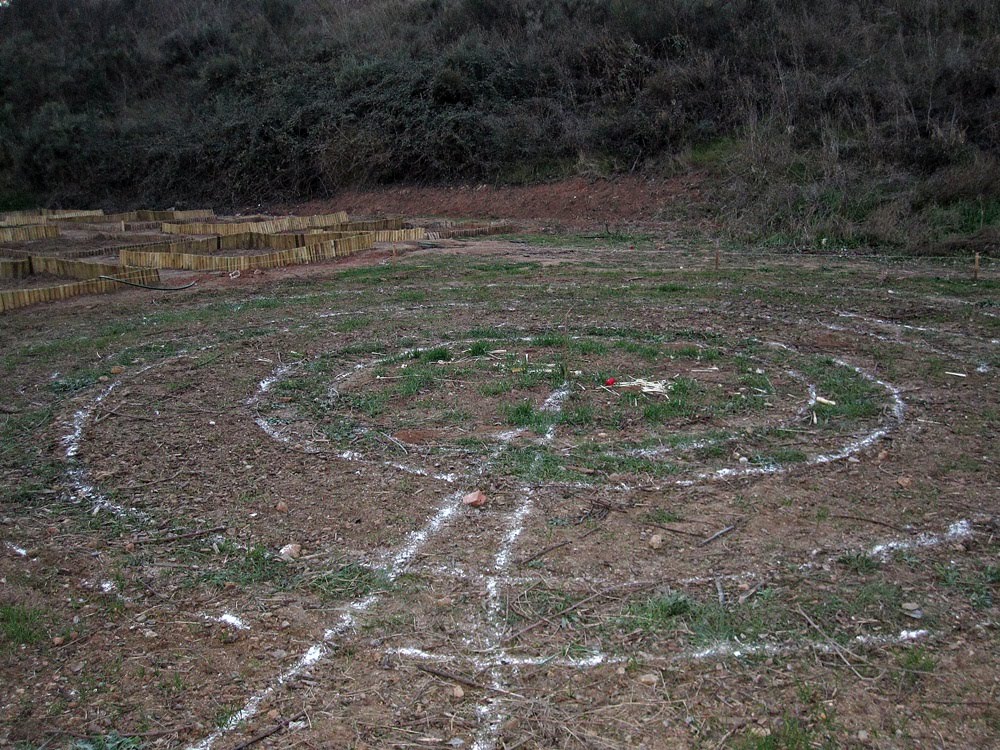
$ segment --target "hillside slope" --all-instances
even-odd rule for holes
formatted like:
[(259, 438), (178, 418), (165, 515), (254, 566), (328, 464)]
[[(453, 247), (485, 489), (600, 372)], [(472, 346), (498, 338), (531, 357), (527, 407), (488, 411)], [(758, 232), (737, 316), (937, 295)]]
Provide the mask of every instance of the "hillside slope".
[(37, 202), (116, 206), (211, 203), (222, 208), (329, 196), (347, 187), (400, 183), (527, 183), (571, 175), (670, 174), (694, 167), (715, 175), (719, 202), (732, 231), (760, 239), (815, 241), (831, 235), (846, 243), (928, 244), (955, 236), (988, 245), (1000, 213), (996, 155), (1000, 149), (1000, 7), (986, 0), (817, 0), (679, 0), (655, 4), (632, 0), (379, 0), (375, 2), (260, 0), (218, 2), (129, 0), (14, 0), (0, 10), (0, 207)]

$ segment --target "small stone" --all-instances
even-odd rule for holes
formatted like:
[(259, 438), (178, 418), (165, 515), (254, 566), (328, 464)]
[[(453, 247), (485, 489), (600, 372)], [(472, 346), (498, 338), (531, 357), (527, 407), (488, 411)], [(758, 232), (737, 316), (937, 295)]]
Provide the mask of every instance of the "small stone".
[(877, 461), (882, 462), (888, 459), (889, 455), (888, 451), (883, 450), (878, 453), (877, 457)]
[(78, 662), (72, 665), (71, 665), (70, 669), (74, 674), (78, 674), (83, 670), (85, 666), (83, 662)]
[(289, 628), (291, 625), (290, 621), (286, 620), (283, 620), (280, 624), (279, 628), (283, 630)]
[(658, 683), (659, 679), (658, 675), (654, 673), (648, 673), (642, 675), (638, 678), (640, 683), (650, 686), (654, 686)]
[(908, 476), (902, 476), (897, 479), (897, 483), (900, 487), (905, 489), (910, 487), (913, 481), (912, 477)]
[(107, 376), (103, 375), (98, 377), (98, 381), (103, 383), (107, 382), (111, 379)]
[(457, 700), (464, 698), (465, 694), (464, 690), (461, 686), (455, 685), (451, 692), (452, 697)]
[(481, 507), (485, 505), (487, 501), (487, 497), (481, 490), (476, 490), (466, 495), (463, 499), (463, 503), (471, 507)]
[(302, 546), (297, 543), (289, 543), (282, 547), (279, 552), (279, 556), (282, 560), (291, 561), (298, 559), (301, 555)]
[(279, 501), (275, 507), (278, 512), (283, 513), (287, 513), (289, 509), (287, 504), (283, 501)]
[(52, 640), (53, 645), (58, 647), (65, 643), (65, 638), (60, 636), (55, 636)]
[(904, 610), (910, 611), (914, 611), (920, 609), (920, 604), (913, 602), (905, 602), (901, 605)]
[(658, 534), (653, 534), (648, 541), (648, 545), (655, 550), (662, 548), (664, 541), (663, 535)]
[(859, 730), (857, 734), (857, 739), (862, 742), (867, 742), (870, 738), (870, 734), (865, 730)]
[(110, 369), (111, 374), (115, 375), (119, 375), (124, 373), (125, 369), (123, 366), (117, 365)]
[(130, 541), (124, 545), (124, 550), (127, 552), (133, 552), (135, 548), (135, 546), (134, 542)]

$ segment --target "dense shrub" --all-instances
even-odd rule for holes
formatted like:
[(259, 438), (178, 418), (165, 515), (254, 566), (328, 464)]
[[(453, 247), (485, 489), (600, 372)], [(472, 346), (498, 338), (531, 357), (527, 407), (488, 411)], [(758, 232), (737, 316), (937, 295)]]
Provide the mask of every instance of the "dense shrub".
[(219, 206), (328, 194), (348, 184), (443, 180), (523, 180), (556, 175), (581, 163), (623, 170), (663, 168), (681, 156), (725, 181), (731, 216), (756, 223), (758, 236), (783, 232), (892, 241), (893, 233), (875, 227), (903, 226), (902, 216), (964, 216), (954, 205), (995, 205), (999, 189), (984, 167), (1000, 152), (1000, 4), (986, 0), (677, 0), (655, 3), (644, 0), (230, 0), (208, 3), (199, 0), (14, 0), (0, 8), (0, 191), (28, 189), (43, 200), (120, 205), (210, 201)]

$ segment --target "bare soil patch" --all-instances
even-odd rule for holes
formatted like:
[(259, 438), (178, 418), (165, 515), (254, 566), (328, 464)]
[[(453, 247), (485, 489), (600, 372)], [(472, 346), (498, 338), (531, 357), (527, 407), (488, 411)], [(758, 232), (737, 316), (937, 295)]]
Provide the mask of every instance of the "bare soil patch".
[(618, 226), (629, 223), (662, 221), (680, 204), (687, 210), (703, 201), (700, 178), (695, 174), (676, 178), (652, 179), (641, 177), (621, 177), (613, 179), (577, 177), (545, 184), (524, 186), (463, 185), (440, 187), (396, 187), (379, 190), (355, 190), (342, 192), (331, 201), (313, 202), (296, 208), (303, 213), (319, 213), (334, 206), (351, 214), (366, 215), (439, 216), (459, 218), (477, 217), (556, 222), (568, 226)]

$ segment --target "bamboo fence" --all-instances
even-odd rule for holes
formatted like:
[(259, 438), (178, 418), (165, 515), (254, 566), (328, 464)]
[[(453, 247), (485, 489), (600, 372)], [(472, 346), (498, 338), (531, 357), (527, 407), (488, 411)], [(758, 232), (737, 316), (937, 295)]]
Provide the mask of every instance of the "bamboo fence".
[(420, 228), (412, 228), (408, 229), (385, 230), (372, 232), (376, 242), (396, 242), (413, 241), (426, 239), (427, 235), (427, 230)]
[(513, 225), (505, 224), (492, 224), (490, 225), (483, 225), (449, 228), (437, 230), (429, 230), (427, 233), (427, 239), (439, 239), (460, 238), (482, 236), (494, 234), (504, 234), (514, 231)]
[(162, 253), (204, 255), (241, 249), (256, 250), (287, 250), (319, 244), (333, 240), (343, 240), (363, 234), (356, 231), (349, 232), (335, 231), (325, 232), (282, 234), (266, 234), (253, 232), (194, 239), (186, 239), (169, 242), (158, 242), (121, 246), (114, 249), (119, 252), (123, 250)]
[(217, 242), (223, 238), (212, 238), (206, 241), (192, 241), (185, 243), (162, 243), (177, 248), (172, 250), (158, 249), (121, 249), (120, 262), (125, 266), (203, 271), (241, 271), (255, 269), (265, 269), (318, 262), (338, 257), (345, 257), (373, 246), (374, 241), (372, 233), (363, 233), (347, 237), (267, 253), (247, 255), (222, 256), (186, 251), (199, 242)]
[(60, 231), (58, 227), (50, 224), (38, 224), (22, 226), (0, 227), (0, 241), (15, 242), (21, 242), (47, 238), (60, 237)]
[[(118, 255), (119, 245), (110, 245), (105, 247), (89, 248), (73, 250), (60, 249), (51, 256), (66, 259), (74, 259), (99, 256), (103, 256)], [(34, 251), (30, 248), (0, 248), (0, 252), (5, 256), (12, 258), (22, 258), (42, 257), (37, 254), (37, 250)]]
[[(0, 291), (0, 312), (6, 311), (38, 303), (56, 301), (86, 294), (108, 293), (120, 290), (123, 285), (113, 280), (94, 278), (87, 280), (52, 286), (6, 291)], [(122, 270), (115, 266), (115, 278), (141, 284), (154, 285), (160, 282), (158, 270), (146, 268)]]
[(43, 256), (32, 256), (30, 260), (31, 272), (35, 274), (45, 273), (82, 280), (92, 279), (104, 275), (113, 276), (121, 271), (122, 267), (116, 264), (94, 263), (55, 257)]
[(0, 258), (0, 279), (18, 279), (23, 278), (31, 274), (31, 261), (27, 258)]
[(68, 223), (79, 224), (93, 224), (98, 225), (127, 223), (131, 222), (144, 223), (181, 222), (209, 219), (216, 217), (211, 209), (197, 209), (180, 211), (168, 210), (163, 211), (149, 210), (140, 210), (107, 214), (102, 211), (92, 212), (78, 212), (74, 215), (52, 217), (52, 220)]
[(92, 218), (104, 215), (102, 210), (64, 210), (34, 209), (30, 210), (6, 212), (0, 215), (0, 226), (19, 226), (29, 224), (44, 224), (52, 220), (61, 220), (82, 217)]
[(225, 235), (249, 233), (259, 233), (272, 234), (316, 228), (331, 227), (349, 222), (345, 211), (332, 214), (301, 217), (294, 216), (259, 221), (224, 223), (200, 223), (196, 222), (182, 223), (163, 222), (162, 231), (171, 234), (206, 235)]

